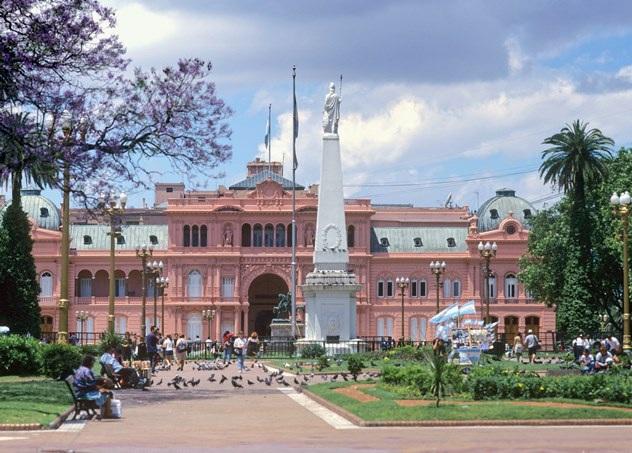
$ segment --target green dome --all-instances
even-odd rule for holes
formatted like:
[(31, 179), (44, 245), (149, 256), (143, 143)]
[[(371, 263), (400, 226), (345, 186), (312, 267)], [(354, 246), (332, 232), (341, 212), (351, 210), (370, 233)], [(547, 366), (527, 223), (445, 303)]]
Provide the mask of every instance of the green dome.
[(528, 226), (531, 218), (537, 213), (536, 209), (531, 203), (524, 199), (516, 196), (514, 189), (504, 188), (496, 191), (496, 196), (489, 199), (482, 204), (477, 214), (478, 218), (478, 230), (481, 232), (497, 229), (502, 220), (508, 217), (511, 211), (513, 217), (521, 223)]
[(29, 187), (21, 190), (21, 202), (22, 208), (28, 216), (37, 222), (38, 227), (56, 231), (59, 229), (61, 222), (60, 210), (52, 201), (41, 195), (41, 190), (36, 188)]

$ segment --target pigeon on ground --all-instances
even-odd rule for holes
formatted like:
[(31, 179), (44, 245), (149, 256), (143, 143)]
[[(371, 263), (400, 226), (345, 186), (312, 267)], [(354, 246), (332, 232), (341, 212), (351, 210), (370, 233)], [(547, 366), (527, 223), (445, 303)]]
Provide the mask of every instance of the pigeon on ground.
[(227, 377), (226, 376), (222, 374), (222, 377), (219, 383), (222, 384), (227, 380)]
[(173, 387), (177, 390), (179, 390), (182, 388), (178, 386), (177, 383), (173, 383)]
[(266, 373), (268, 373), (269, 370), (268, 369), (264, 364), (261, 364), (262, 370)]
[(232, 384), (234, 388), (243, 388), (243, 386), (233, 380), (231, 380), (231, 384)]
[(287, 387), (288, 386), (290, 386), (290, 384), (284, 379), (283, 378), (282, 384)]
[(295, 376), (293, 380), (294, 382), (294, 384), (299, 385), (299, 382), (297, 378)]
[(210, 382), (216, 382), (215, 375), (215, 373), (213, 373), (207, 380)]
[(272, 380), (272, 378), (267, 378), (265, 379), (265, 383), (267, 386), (271, 386)]
[(265, 382), (264, 381), (261, 377), (257, 376), (256, 378), (259, 383)]
[(162, 378), (160, 381), (156, 383), (157, 386), (162, 384), (163, 380)]
[(247, 382), (248, 385), (253, 385), (256, 384), (248, 379)]

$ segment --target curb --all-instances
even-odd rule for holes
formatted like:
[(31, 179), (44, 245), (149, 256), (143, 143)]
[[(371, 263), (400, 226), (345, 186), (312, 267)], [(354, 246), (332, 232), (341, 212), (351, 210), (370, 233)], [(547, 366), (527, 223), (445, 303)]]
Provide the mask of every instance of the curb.
[(36, 423), (24, 424), (0, 424), (0, 431), (25, 431), (48, 430), (56, 430), (67, 418), (74, 410), (74, 406), (70, 406), (67, 410), (62, 413), (51, 422), (46, 425)]
[(354, 424), (363, 427), (431, 427), (486, 426), (490, 427), (497, 426), (615, 426), (632, 426), (632, 419), (554, 419), (510, 420), (442, 420), (414, 421), (366, 421), (323, 398), (313, 393), (307, 389), (303, 389), (304, 394), (318, 403), (335, 413), (345, 418)]

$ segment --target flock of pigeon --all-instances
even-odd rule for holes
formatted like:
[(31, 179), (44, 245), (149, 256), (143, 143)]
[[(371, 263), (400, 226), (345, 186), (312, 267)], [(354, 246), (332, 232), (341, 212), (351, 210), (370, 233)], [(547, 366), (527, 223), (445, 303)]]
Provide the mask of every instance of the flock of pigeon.
[[(288, 363), (285, 368), (297, 368), (298, 375), (288, 374), (281, 370), (271, 370), (264, 364), (256, 361), (254, 365), (259, 368), (267, 375), (263, 378), (257, 375), (255, 378), (256, 382), (248, 378), (244, 378), (242, 374), (227, 377), (226, 369), (230, 367), (230, 363), (224, 364), (220, 361), (214, 361), (202, 362), (194, 361), (192, 367), (193, 371), (214, 371), (207, 379), (208, 382), (222, 384), (229, 381), (231, 386), (235, 389), (241, 389), (258, 384), (263, 384), (267, 386), (278, 385), (282, 385), (286, 387), (294, 386), (296, 390), (300, 392), (302, 387), (306, 386), (317, 377), (314, 373), (306, 374), (300, 374), (303, 369), (298, 363), (293, 367)], [(195, 387), (200, 384), (201, 379), (192, 378), (187, 380), (182, 376), (178, 374), (165, 384), (179, 391), (184, 387)], [(321, 374), (320, 377), (321, 381), (335, 382), (340, 378), (345, 381), (355, 378), (348, 373), (340, 372), (331, 375)], [(361, 376), (362, 378), (379, 377), (379, 372), (365, 373)], [(163, 384), (164, 379), (161, 379), (153, 385), (160, 386)], [(168, 371), (171, 366), (166, 366), (159, 369), (160, 370)], [(224, 371), (219, 373), (216, 371)]]

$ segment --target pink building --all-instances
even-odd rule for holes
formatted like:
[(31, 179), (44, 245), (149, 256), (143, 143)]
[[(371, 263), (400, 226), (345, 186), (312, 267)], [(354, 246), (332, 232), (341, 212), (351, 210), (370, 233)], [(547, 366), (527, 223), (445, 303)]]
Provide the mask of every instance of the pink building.
[[(141, 332), (141, 264), (134, 251), (142, 244), (154, 247), (153, 259), (163, 261), (170, 284), (164, 298), (165, 320), (161, 319), (161, 296), (157, 297), (157, 323), (167, 332), (183, 332), (192, 338), (218, 337), (224, 330), (256, 331), (266, 336), (278, 293), (288, 292), (290, 273), (292, 182), (283, 177), (281, 163), (250, 162), (247, 178), (227, 188), (221, 186), (212, 192), (186, 191), (183, 184), (156, 184), (154, 206), (127, 210), (123, 217), (122, 236), (116, 244), (116, 331)], [(441, 308), (459, 300), (475, 299), (479, 308), (484, 288), (481, 259), (476, 245), (481, 241), (496, 241), (499, 254), (491, 261), (493, 276), (490, 280), (491, 315), (499, 321), (499, 329), (509, 335), (532, 328), (544, 339), (555, 327), (555, 312), (530, 298), (517, 278), (519, 257), (526, 251), (529, 218), (536, 212), (532, 205), (509, 189), (500, 190), (482, 205), (477, 216), (466, 207), (425, 208), (402, 205), (372, 204), (370, 199), (346, 199), (346, 217), (351, 267), (362, 287), (357, 296), (357, 330), (361, 336), (401, 336), (401, 298), (395, 278), (408, 277), (411, 281), (404, 297), (404, 335), (417, 340), (431, 339), (432, 332), (427, 320), (436, 312), (436, 281), (429, 268), (430, 261), (445, 261), (447, 268), (439, 294)], [(72, 211), (71, 240), (71, 285), (70, 330), (80, 331), (74, 320), (77, 309), (89, 312), (83, 331), (100, 332), (107, 328), (109, 227), (89, 220), (82, 211)], [(41, 282), (42, 330), (57, 331), (61, 240), (58, 208), (34, 190), (26, 190), (22, 201), (33, 222), (34, 253)], [(311, 271), (317, 204), (317, 186), (305, 188), (296, 184), (298, 283)], [(154, 324), (153, 288), (148, 287), (147, 325)], [(217, 313), (209, 331), (201, 311), (213, 307)], [(302, 307), (303, 299), (299, 289), (297, 304)]]

